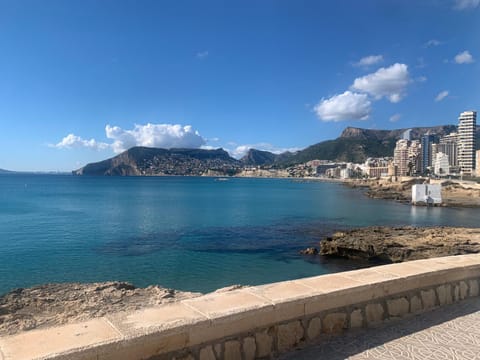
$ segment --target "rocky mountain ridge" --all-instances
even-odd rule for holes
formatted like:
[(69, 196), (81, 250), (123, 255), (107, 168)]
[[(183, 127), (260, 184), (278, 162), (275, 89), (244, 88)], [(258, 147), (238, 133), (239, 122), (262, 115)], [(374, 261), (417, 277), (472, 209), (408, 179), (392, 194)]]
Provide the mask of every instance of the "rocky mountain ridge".
[[(266, 151), (251, 149), (239, 160), (233, 158), (223, 149), (210, 150), (196, 149), (165, 149), (141, 147), (134, 147), (115, 157), (99, 162), (89, 164), (80, 169), (73, 171), (73, 175), (117, 175), (124, 176), (191, 175), (195, 176), (204, 175), (236, 175), (243, 167), (250, 166), (283, 169), (315, 159), (360, 163), (371, 157), (391, 157), (397, 140), (401, 138), (404, 132), (410, 130), (411, 139), (418, 139), (427, 132), (439, 136), (445, 135), (457, 130), (457, 126), (451, 125), (442, 126), (407, 128), (391, 130), (381, 130), (347, 127), (337, 139), (324, 141), (310, 146), (300, 151), (277, 154)], [(480, 127), (477, 127), (477, 149), (480, 148)]]

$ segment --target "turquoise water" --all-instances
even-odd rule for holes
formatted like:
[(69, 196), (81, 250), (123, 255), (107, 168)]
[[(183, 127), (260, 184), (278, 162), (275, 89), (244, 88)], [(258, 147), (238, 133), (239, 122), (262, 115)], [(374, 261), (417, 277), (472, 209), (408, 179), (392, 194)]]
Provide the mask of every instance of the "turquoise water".
[(211, 178), (165, 177), (85, 177), (34, 175), (2, 175), (0, 179), (0, 294), (15, 288), (50, 282), (86, 282), (116, 280), (129, 281), (140, 287), (155, 284), (178, 289), (205, 292), (233, 284), (258, 284), (315, 275), (347, 269), (359, 265), (344, 261), (324, 260), (298, 256), (298, 250), (317, 243), (320, 238), (335, 229), (353, 226), (410, 224), (417, 225), (435, 225), (478, 226), (479, 209), (417, 208), (388, 201), (367, 199), (360, 191), (347, 188), (340, 184), (321, 182), (297, 182), (286, 179), (231, 179), (227, 181), (215, 181)]

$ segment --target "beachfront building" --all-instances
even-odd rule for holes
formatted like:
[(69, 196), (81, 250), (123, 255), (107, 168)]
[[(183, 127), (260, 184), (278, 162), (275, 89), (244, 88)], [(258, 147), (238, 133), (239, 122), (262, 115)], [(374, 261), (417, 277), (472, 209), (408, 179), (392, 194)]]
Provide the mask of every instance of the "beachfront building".
[(459, 117), (458, 136), (458, 160), (461, 173), (467, 175), (472, 175), (476, 167), (475, 151), (476, 144), (475, 140), (476, 130), (476, 111), (466, 111), (461, 113)]
[(428, 168), (432, 166), (432, 161), (435, 157), (432, 157), (432, 145), (434, 142), (434, 135), (427, 133), (421, 137), (421, 172), (422, 174), (426, 174), (428, 172)]
[(445, 154), (441, 152), (438, 152), (435, 159), (434, 164), (434, 173), (439, 176), (446, 176), (450, 174), (450, 167), (449, 162), (448, 155)]
[(477, 150), (476, 153), (476, 176), (479, 177), (480, 177), (480, 150)]
[(421, 154), (422, 152), (421, 142), (417, 140), (412, 140), (409, 145), (408, 158), (409, 156), (409, 168), (410, 170), (409, 175), (411, 176), (415, 176), (420, 174), (421, 172), (422, 158)]
[(442, 203), (441, 186), (440, 184), (416, 184), (412, 186), (412, 203), (415, 205), (438, 205)]
[(394, 164), (396, 169), (394, 174), (397, 176), (407, 176), (409, 170), (408, 165), (408, 153), (409, 141), (405, 139), (401, 139), (397, 141), (396, 146), (394, 150)]
[(439, 144), (437, 146), (437, 151), (446, 154), (448, 157), (449, 164), (452, 172), (455, 173), (459, 171), (455, 170), (458, 166), (458, 133), (451, 133), (440, 138)]
[(394, 150), (394, 156), (395, 176), (412, 176), (418, 174), (420, 169), (421, 163), (421, 143), (417, 140), (410, 141), (403, 139), (397, 140), (396, 146)]
[(362, 173), (366, 176), (370, 178), (376, 178), (387, 177), (389, 172), (388, 167), (391, 161), (390, 158), (368, 158), (363, 165), (360, 166)]

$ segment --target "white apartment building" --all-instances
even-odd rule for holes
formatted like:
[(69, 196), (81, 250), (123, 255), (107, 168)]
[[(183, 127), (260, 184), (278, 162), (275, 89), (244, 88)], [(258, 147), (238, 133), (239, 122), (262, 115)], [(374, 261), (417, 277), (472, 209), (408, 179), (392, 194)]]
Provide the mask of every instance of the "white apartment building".
[(440, 152), (438, 152), (435, 159), (434, 164), (434, 173), (439, 176), (445, 176), (450, 174), (450, 168), (448, 155), (444, 153)]
[(480, 150), (477, 150), (476, 153), (476, 176), (479, 177), (480, 177)]
[(473, 174), (476, 167), (475, 164), (475, 151), (476, 143), (475, 145), (476, 121), (476, 111), (465, 111), (460, 114), (458, 130), (458, 160), (460, 168), (462, 174)]
[(409, 140), (402, 139), (397, 141), (396, 146), (394, 150), (394, 164), (396, 168), (396, 176), (406, 176), (409, 170), (408, 166), (409, 160)]

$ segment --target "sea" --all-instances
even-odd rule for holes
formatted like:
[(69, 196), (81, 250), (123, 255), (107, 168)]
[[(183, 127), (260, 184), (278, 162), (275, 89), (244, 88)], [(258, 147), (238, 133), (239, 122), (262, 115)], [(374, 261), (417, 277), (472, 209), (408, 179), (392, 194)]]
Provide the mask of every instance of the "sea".
[(235, 284), (254, 285), (337, 272), (367, 265), (351, 261), (299, 255), (299, 250), (318, 245), (319, 240), (337, 230), (370, 225), (458, 226), (479, 227), (480, 209), (415, 207), (391, 201), (366, 198), (362, 190), (349, 188), (339, 183), (282, 179), (229, 178), (225, 181), (207, 177), (83, 177), (55, 175), (0, 174), (0, 294), (19, 288), (54, 282), (84, 282), (127, 281), (141, 287), (155, 285), (187, 291), (206, 292)]

